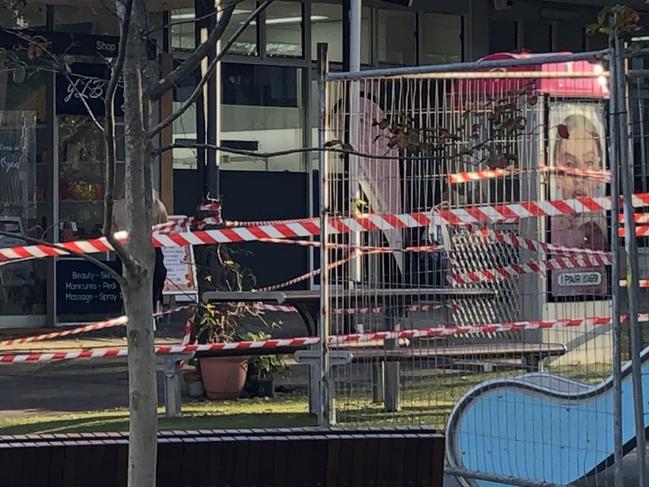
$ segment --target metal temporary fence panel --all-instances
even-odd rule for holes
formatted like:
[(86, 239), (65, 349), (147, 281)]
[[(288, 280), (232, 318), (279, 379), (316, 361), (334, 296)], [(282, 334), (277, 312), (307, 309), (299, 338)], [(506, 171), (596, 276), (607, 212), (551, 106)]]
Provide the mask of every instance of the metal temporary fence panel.
[[(331, 346), (351, 350), (353, 363), (330, 368), (330, 384), (338, 425), (385, 424), (431, 425), (447, 429), (449, 461), (456, 468), (528, 482), (569, 483), (588, 476), (587, 485), (595, 485), (603, 463), (612, 452), (610, 263), (612, 243), (608, 235), (606, 207), (597, 203), (609, 193), (610, 178), (607, 139), (608, 91), (602, 66), (588, 62), (603, 53), (499, 60), (481, 63), (329, 74), (326, 78), (323, 143), (329, 148), (323, 186), (329, 204), (325, 210), (334, 229), (339, 219), (357, 220), (357, 231), (327, 233), (324, 244), (328, 258), (329, 299), (325, 307), (329, 335), (346, 335)], [(464, 290), (484, 290), (480, 296), (461, 295)], [(482, 479), (471, 485), (498, 485)], [(382, 225), (368, 225), (381, 214)]]

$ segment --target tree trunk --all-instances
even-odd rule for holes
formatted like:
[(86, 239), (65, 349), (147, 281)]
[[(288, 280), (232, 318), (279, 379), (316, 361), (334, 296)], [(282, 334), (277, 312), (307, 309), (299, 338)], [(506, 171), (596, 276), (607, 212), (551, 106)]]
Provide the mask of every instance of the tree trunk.
[[(156, 363), (154, 349), (152, 283), (154, 268), (154, 251), (151, 244), (152, 212), (152, 190), (151, 171), (152, 157), (147, 132), (147, 122), (149, 105), (146, 99), (143, 75), (147, 64), (146, 41), (142, 33), (147, 30), (146, 7), (143, 0), (134, 0), (128, 37), (126, 41), (126, 55), (123, 69), (124, 123), (126, 153), (125, 162), (126, 206), (128, 214), (127, 228), (129, 236), (126, 246), (130, 266), (124, 265), (124, 274), (127, 282), (123, 292), (128, 323), (127, 328), (129, 383), (129, 452), (128, 487), (154, 487), (156, 482), (157, 432), (157, 396)], [(116, 1), (118, 14), (125, 15), (122, 1)]]

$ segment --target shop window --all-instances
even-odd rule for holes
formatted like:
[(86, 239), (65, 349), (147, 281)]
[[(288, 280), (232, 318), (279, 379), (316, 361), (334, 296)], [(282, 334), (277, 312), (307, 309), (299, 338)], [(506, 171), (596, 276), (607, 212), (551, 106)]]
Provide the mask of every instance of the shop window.
[(56, 31), (84, 34), (106, 35), (119, 36), (119, 22), (115, 12), (107, 9), (91, 7), (89, 8), (83, 8), (68, 6), (54, 6), (54, 25)]
[(266, 11), (266, 52), (268, 56), (277, 57), (303, 57), (302, 40), (302, 29), (303, 23), (302, 8), (302, 4), (297, 2), (278, 1), (271, 4)]
[(523, 22), (523, 43), (521, 47), (524, 50), (534, 53), (544, 53), (552, 51), (552, 32), (550, 23), (541, 21), (537, 19)]
[(171, 25), (170, 32), (170, 41), (172, 49), (185, 50), (190, 50), (195, 48), (195, 30), (194, 19), (195, 17), (193, 8), (185, 8), (181, 9), (170, 10), (170, 21)]
[[(254, 21), (241, 33), (237, 40), (232, 46), (228, 52), (229, 54), (255, 56), (258, 55), (257, 38), (257, 27)], [(227, 26), (221, 39), (224, 43), (227, 41), (256, 8), (256, 4), (255, 0), (243, 0), (237, 4), (230, 21)]]
[[(302, 147), (302, 103), (300, 94), (301, 70), (293, 67), (265, 66), (238, 64), (223, 64), (223, 86), (222, 127), (222, 146), (252, 151), (271, 152)], [(222, 170), (298, 171), (304, 171), (302, 154), (294, 154), (276, 158), (262, 159), (223, 153), (221, 163)]]
[[(193, 8), (184, 8), (180, 9), (171, 10), (170, 17), (171, 26), (170, 33), (170, 40), (172, 49), (181, 50), (191, 50), (195, 48), (195, 16)], [(257, 32), (254, 20), (242, 33), (228, 51), (229, 54), (242, 55), (257, 55)], [(226, 42), (257, 7), (254, 0), (243, 0), (237, 4), (230, 21), (221, 38), (222, 42)]]
[(391, 10), (378, 10), (378, 54), (380, 63), (395, 65), (413, 65), (416, 63), (415, 26), (415, 14), (409, 11)]
[(560, 22), (556, 22), (555, 47), (555, 51), (565, 51), (578, 52), (584, 50), (584, 28), (579, 23), (562, 21)]
[(517, 21), (513, 20), (489, 19), (489, 53), (506, 52), (512, 52), (518, 50), (518, 30)]
[(330, 61), (335, 62), (342, 62), (343, 58), (343, 40), (342, 17), (342, 6), (338, 4), (313, 3), (311, 10), (311, 40), (312, 58), (316, 60), (317, 54), (317, 43), (328, 43), (328, 56)]
[[(7, 84), (0, 87), (0, 105), (0, 146), (0, 218), (0, 229), (15, 234), (44, 238), (49, 224), (46, 197), (50, 196), (46, 188), (47, 169), (42, 160), (45, 156), (43, 148), (43, 131), (38, 124), (36, 105), (44, 103), (44, 99), (32, 98), (18, 102), (12, 95), (13, 81), (7, 79)], [(0, 322), (3, 316), (32, 316), (45, 314), (46, 304), (46, 262), (41, 260), (10, 263), (0, 267)], [(0, 236), (0, 247), (10, 247), (18, 245), (25, 245), (25, 241), (18, 237)], [(45, 81), (43, 76), (40, 81), (44, 86)]]
[(462, 29), (462, 16), (435, 14), (423, 14), (423, 44), (421, 48), (423, 64), (442, 64), (462, 61), (462, 41), (461, 37)]
[[(189, 143), (195, 143), (197, 135), (196, 124), (196, 105), (192, 104), (180, 117), (173, 122), (173, 137), (174, 143), (182, 142)], [(197, 150), (188, 148), (177, 148), (172, 151), (173, 169), (197, 169)], [(191, 95), (197, 82), (197, 76), (187, 76), (174, 91), (173, 110), (178, 110)]]
[(368, 7), (363, 7), (361, 19), (361, 64), (368, 65), (372, 63), (371, 57), (372, 47), (372, 10)]

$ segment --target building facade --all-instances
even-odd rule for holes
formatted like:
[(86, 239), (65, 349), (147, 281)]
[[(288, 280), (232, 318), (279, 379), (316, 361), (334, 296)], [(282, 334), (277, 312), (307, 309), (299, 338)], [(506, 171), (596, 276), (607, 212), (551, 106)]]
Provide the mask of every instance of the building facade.
[[(59, 0), (55, 4), (27, 3), (18, 16), (0, 14), (0, 201), (0, 227), (52, 241), (92, 238), (100, 234), (103, 203), (103, 138), (79, 97), (80, 93), (100, 120), (103, 113), (103, 84), (96, 79), (106, 76), (105, 58), (116, 52), (118, 28), (114, 15), (99, 2), (83, 1), (81, 5)], [(349, 69), (349, 3), (345, 1), (276, 0), (237, 40), (221, 65), (221, 104), (217, 122), (222, 147), (267, 152), (317, 145), (317, 107), (316, 44), (327, 42), (332, 71)], [(414, 0), (410, 6), (371, 0), (362, 1), (361, 68), (461, 62), (501, 51), (578, 51), (605, 47), (605, 39), (586, 36), (585, 29), (606, 2), (585, 0), (566, 2), (466, 0)], [(316, 214), (317, 188), (317, 154), (303, 153), (267, 159), (220, 153), (217, 188), (206, 183), (205, 162), (210, 156), (192, 149), (175, 149), (161, 156), (154, 169), (155, 183), (171, 214), (192, 214), (206, 184), (223, 199), (223, 216), (232, 220), (263, 220), (296, 218)], [(108, 278), (82, 259), (64, 258), (56, 261), (36, 260), (0, 267), (0, 327), (49, 326), (59, 323), (87, 321), (121, 313), (119, 292)], [(159, 1), (151, 4), (156, 39), (151, 48), (163, 69), (169, 69), (192, 49), (201, 35), (194, 22), (201, 3)], [(301, 248), (269, 246), (251, 243), (243, 247), (252, 252), (240, 259), (255, 271), (259, 286), (281, 282), (312, 268), (312, 254)], [(199, 103), (160, 135), (159, 145), (197, 141), (205, 131), (205, 103)], [(69, 66), (72, 76), (54, 72), (45, 60), (34, 59), (34, 52), (13, 29), (22, 29), (35, 42), (48, 42), (51, 50)], [(190, 78), (155, 108), (161, 118), (184, 102), (197, 82)], [(223, 38), (227, 39), (256, 7), (256, 0), (244, 0), (238, 4)], [(118, 147), (117, 189), (123, 185), (124, 146)], [(0, 237), (2, 247), (13, 244), (5, 237)]]

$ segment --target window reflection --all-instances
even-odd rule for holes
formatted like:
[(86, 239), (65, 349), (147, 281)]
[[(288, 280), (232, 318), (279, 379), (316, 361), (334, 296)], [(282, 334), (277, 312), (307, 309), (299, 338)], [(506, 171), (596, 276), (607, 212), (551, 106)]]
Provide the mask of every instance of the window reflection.
[(302, 57), (303, 53), (302, 46), (302, 4), (295, 2), (278, 1), (271, 4), (266, 11), (266, 37), (267, 41), (266, 52), (268, 56), (287, 57)]
[[(301, 70), (293, 67), (267, 66), (236, 64), (224, 64), (223, 69), (222, 146), (253, 151), (271, 152), (302, 147), (302, 105), (300, 85)], [(220, 168), (227, 170), (300, 171), (305, 171), (301, 153), (266, 160), (230, 154), (223, 154)]]
[(415, 35), (415, 12), (394, 10), (378, 10), (378, 50), (379, 62), (387, 64), (402, 65), (410, 65), (415, 64), (416, 60)]
[[(189, 50), (195, 48), (195, 24), (193, 20), (195, 17), (193, 8), (184, 8), (172, 10), (170, 15), (171, 29), (171, 45), (172, 49), (181, 50)], [(228, 51), (229, 54), (244, 55), (257, 55), (257, 36), (255, 23), (253, 21), (241, 34)], [(242, 0), (237, 5), (233, 13), (232, 17), (221, 38), (223, 43), (227, 41), (256, 8), (255, 0)]]
[(462, 52), (461, 31), (462, 17), (458, 16), (442, 14), (425, 14), (423, 17), (423, 44), (421, 48), (423, 64), (442, 64), (462, 61)]
[(312, 57), (315, 60), (317, 56), (317, 43), (328, 43), (328, 56), (330, 61), (335, 62), (342, 62), (343, 57), (342, 20), (342, 6), (333, 4), (313, 3), (311, 13), (312, 43), (311, 41)]

